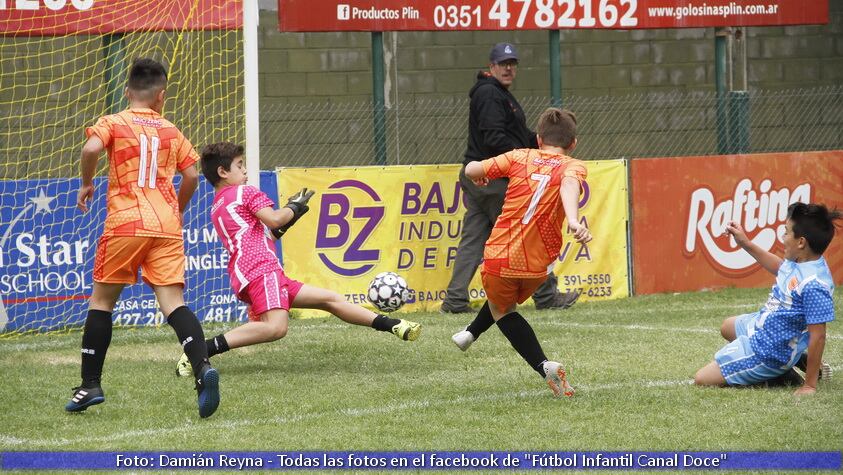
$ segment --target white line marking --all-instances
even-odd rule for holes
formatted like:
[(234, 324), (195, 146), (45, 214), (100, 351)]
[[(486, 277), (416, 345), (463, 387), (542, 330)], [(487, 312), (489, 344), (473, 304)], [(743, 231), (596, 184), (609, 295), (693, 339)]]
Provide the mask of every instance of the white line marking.
[(694, 312), (710, 310), (750, 310), (757, 311), (763, 306), (753, 302), (753, 304), (737, 304), (715, 305), (701, 305), (679, 306), (649, 308), (637, 309), (633, 311), (626, 308), (615, 308), (597, 309), (591, 310), (586, 304), (579, 307), (575, 306), (565, 312), (580, 313), (587, 315), (606, 315), (645, 314), (668, 313)]
[[(16, 352), (32, 350), (44, 350), (75, 347), (79, 344), (78, 341), (64, 340), (53, 340), (49, 338), (49, 333), (38, 337), (40, 341), (29, 342), (25, 343), (5, 343), (3, 338), (0, 338), (0, 354), (7, 352)], [(154, 327), (115, 327), (115, 329), (128, 330), (125, 334), (115, 333), (112, 339), (112, 345), (117, 344), (122, 344), (133, 343), (133, 340), (137, 339), (136, 343), (141, 344), (145, 343), (142, 339), (138, 339), (131, 331), (154, 329)], [(353, 327), (353, 325), (347, 324), (336, 324), (312, 325), (297, 327), (293, 323), (288, 333), (292, 335), (300, 332), (319, 331), (323, 331), (327, 329), (348, 329)], [(240, 325), (232, 325), (223, 327), (219, 329), (222, 333)], [(217, 332), (216, 328), (213, 333)]]
[[(683, 327), (663, 327), (646, 325), (630, 324), (598, 323), (581, 323), (550, 320), (536, 322), (535, 325), (564, 326), (599, 329), (618, 328), (629, 330), (666, 331), (692, 333), (709, 333), (716, 334), (720, 331), (718, 327), (705, 328)], [(22, 351), (55, 349), (74, 346), (76, 342), (51, 340), (44, 338), (43, 340), (29, 343), (18, 343), (0, 344), (0, 354), (7, 352), (18, 352)], [(336, 330), (353, 328), (353, 324), (335, 323), (320, 325), (295, 326), (295, 319), (291, 322), (290, 335), (314, 331)], [(654, 313), (694, 311), (705, 309), (748, 309), (757, 308), (757, 305), (740, 304), (742, 305), (681, 307), (669, 310), (662, 310), (646, 309), (637, 313)], [(588, 315), (623, 315), (624, 311), (606, 310), (597, 312), (582, 312)], [(124, 343), (135, 335), (128, 334), (124, 336), (116, 334), (113, 338), (112, 343)], [(828, 334), (827, 339), (838, 340), (843, 339), (843, 335)], [(227, 331), (234, 327), (225, 326), (221, 331)], [(136, 330), (145, 329), (143, 327)], [(0, 338), (0, 343), (4, 342)]]
[(21, 439), (1, 434), (0, 435), (0, 444), (5, 445), (26, 445), (28, 441)]
[[(659, 331), (712, 334), (719, 335), (719, 328), (668, 327), (650, 326), (645, 325), (629, 324), (595, 323), (591, 324), (585, 323), (554, 321), (545, 321), (543, 322), (537, 322), (535, 326), (543, 326), (541, 325), (579, 328), (600, 329), (612, 328), (630, 330)], [(827, 335), (827, 339), (831, 339), (838, 340), (843, 339), (843, 335)]]
[[(388, 414), (407, 409), (425, 408), (437, 406), (452, 406), (455, 402), (466, 404), (515, 399), (552, 398), (551, 393), (546, 388), (514, 392), (465, 396), (443, 399), (424, 399), (404, 402), (376, 407), (352, 408), (345, 408), (332, 411), (307, 413), (298, 415), (267, 418), (211, 421), (202, 423), (202, 430), (215, 428), (224, 429), (231, 429), (243, 426), (264, 425), (280, 425), (307, 420), (329, 417), (335, 420), (337, 416), (354, 417), (363, 417), (371, 415)], [(194, 423), (173, 427), (135, 430), (85, 438), (86, 443), (110, 442), (121, 439), (145, 438), (173, 434), (196, 433), (197, 427)], [(631, 387), (667, 387), (692, 385), (692, 380), (678, 380), (676, 381), (659, 381), (616, 383), (597, 385), (576, 385), (578, 398), (591, 391), (615, 390)], [(8, 447), (15, 446), (60, 447), (78, 443), (79, 439), (60, 438), (56, 439), (24, 439), (0, 434), (0, 443)], [(564, 399), (559, 402), (564, 403)]]

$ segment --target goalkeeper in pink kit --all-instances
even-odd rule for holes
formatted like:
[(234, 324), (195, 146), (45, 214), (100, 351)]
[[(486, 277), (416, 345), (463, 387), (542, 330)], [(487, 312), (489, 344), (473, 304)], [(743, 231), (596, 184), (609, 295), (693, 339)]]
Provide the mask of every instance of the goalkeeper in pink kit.
[[(202, 175), (214, 186), (216, 195), (211, 209), (211, 220), (223, 244), (230, 255), (228, 271), (232, 288), (239, 299), (249, 305), (249, 322), (205, 341), (209, 357), (240, 347), (278, 340), (286, 335), (290, 308), (310, 308), (329, 312), (346, 322), (392, 333), (402, 340), (415, 341), (421, 332), (421, 324), (401, 319), (393, 319), (348, 302), (338, 293), (301, 283), (288, 277), (279, 262), (272, 238), (279, 239), (309, 209), (307, 204), (314, 192), (303, 189), (292, 196), (283, 208), (275, 209), (273, 201), (257, 188), (246, 184), (247, 178), (243, 157), (244, 147), (225, 141), (204, 147), (201, 154)], [(179, 376), (192, 374), (189, 362), (183, 354), (175, 369)]]

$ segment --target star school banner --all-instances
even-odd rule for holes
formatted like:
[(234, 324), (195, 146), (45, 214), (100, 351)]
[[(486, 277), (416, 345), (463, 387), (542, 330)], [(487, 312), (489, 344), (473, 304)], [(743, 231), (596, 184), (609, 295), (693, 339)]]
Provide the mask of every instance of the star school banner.
[[(0, 333), (54, 330), (83, 325), (93, 282), (91, 278), (96, 248), (106, 214), (105, 200), (107, 185), (105, 178), (97, 178), (95, 196), (87, 214), (75, 208), (80, 179), (59, 179), (0, 181)], [(200, 184), (186, 212), (183, 233), (186, 255), (185, 302), (203, 322), (229, 322), (246, 320), (246, 307), (233, 296), (227, 273), (228, 255), (210, 222), (209, 213), (214, 194), (212, 187), (201, 177)], [(112, 317), (115, 325), (160, 325), (166, 323), (151, 289), (139, 280), (137, 284), (126, 287), (116, 305)], [(277, 198), (274, 172), (261, 172), (261, 188), (273, 199)]]
[[(777, 153), (742, 155), (637, 159), (631, 160), (632, 206), (632, 254), (636, 294), (643, 294), (734, 287), (746, 288), (772, 285), (773, 276), (766, 271), (724, 231), (729, 220), (740, 223), (750, 239), (764, 250), (782, 257), (784, 248), (782, 242), (788, 206), (795, 202), (816, 202), (843, 209), (843, 151)], [(824, 254), (837, 284), (843, 283), (843, 241), (839, 231)]]
[[(309, 205), (311, 210), (283, 239), (285, 270), (292, 278), (340, 293), (350, 302), (370, 306), (365, 296), (373, 276), (386, 271), (397, 272), (406, 279), (413, 295), (403, 310), (437, 311), (445, 296), (459, 242), (465, 208), (463, 194), (458, 181), (459, 165), (423, 165), (417, 166), (324, 168), (279, 168), (278, 173), (280, 204), (303, 186), (317, 190)], [(594, 241), (584, 247), (567, 238), (554, 272), (560, 275), (560, 288), (582, 292), (584, 299), (602, 299), (628, 296), (627, 245), (626, 231), (627, 205), (625, 162), (619, 161), (588, 161), (589, 179), (580, 204), (582, 219), (588, 222), (595, 235)], [(469, 288), (469, 297), (476, 303), (486, 299), (477, 273)], [(304, 316), (322, 315), (317, 312), (302, 312)]]

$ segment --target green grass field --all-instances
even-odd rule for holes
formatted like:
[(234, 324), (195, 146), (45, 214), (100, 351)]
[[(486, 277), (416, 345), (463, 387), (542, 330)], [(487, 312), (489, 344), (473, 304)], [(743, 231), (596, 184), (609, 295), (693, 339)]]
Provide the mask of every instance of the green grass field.
[[(529, 305), (522, 308), (550, 358), (566, 363), (577, 394), (572, 398), (554, 399), (542, 380), (524, 363), (494, 327), (463, 354), (449, 341), (472, 317), (426, 313), (406, 315), (426, 326), (417, 342), (401, 342), (389, 334), (344, 324), (335, 318), (292, 321), (287, 337), (274, 343), (231, 351), (212, 360), (221, 373), (222, 404), (210, 420), (198, 419), (192, 382), (173, 375), (180, 349), (170, 328), (116, 330), (106, 363), (103, 385), (107, 401), (82, 414), (68, 415), (62, 409), (78, 381), (80, 333), (28, 336), (0, 341), (0, 397), (4, 404), (0, 437), (0, 450), (169, 450), (192, 451), (233, 450), (574, 450), (778, 450), (797, 451), (840, 450), (843, 445), (843, 366), (840, 322), (830, 324), (825, 356), (837, 373), (831, 382), (822, 382), (814, 397), (794, 398), (791, 389), (702, 389), (689, 385), (695, 371), (710, 360), (723, 343), (717, 329), (724, 317), (754, 311), (766, 297), (765, 289), (638, 297), (601, 303), (582, 303), (566, 311), (535, 311)], [(840, 319), (843, 299), (838, 291), (835, 308)], [(218, 334), (224, 327), (206, 327), (206, 335)]]

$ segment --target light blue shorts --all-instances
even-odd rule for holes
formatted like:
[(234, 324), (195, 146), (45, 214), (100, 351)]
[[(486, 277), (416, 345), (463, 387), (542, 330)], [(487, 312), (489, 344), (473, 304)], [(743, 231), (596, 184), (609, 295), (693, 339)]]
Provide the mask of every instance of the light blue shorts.
[(758, 312), (747, 314), (738, 316), (735, 322), (735, 330), (736, 336), (741, 337), (739, 336), (751, 337), (755, 330), (755, 324), (756, 320), (759, 316)]
[(719, 366), (721, 373), (729, 385), (751, 385), (767, 381), (787, 372), (787, 369), (775, 368), (763, 363), (753, 350), (750, 343), (750, 338), (754, 330), (757, 313), (740, 315), (736, 320), (735, 325), (736, 339), (723, 347), (715, 355), (715, 360)]

